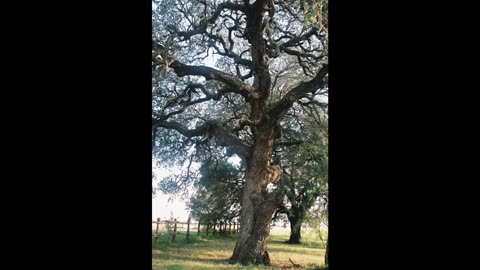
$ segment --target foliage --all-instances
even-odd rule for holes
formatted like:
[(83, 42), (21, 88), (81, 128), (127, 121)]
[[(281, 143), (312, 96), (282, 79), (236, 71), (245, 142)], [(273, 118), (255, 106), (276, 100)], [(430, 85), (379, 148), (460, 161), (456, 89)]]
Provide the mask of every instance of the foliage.
[(318, 114), (319, 118), (313, 115), (305, 114), (300, 118), (299, 114), (286, 119), (292, 120), (293, 131), (290, 132), (291, 140), (300, 141), (303, 143), (288, 147), (282, 148), (277, 151), (277, 157), (283, 169), (282, 180), (285, 184), (281, 186), (286, 190), (286, 197), (279, 212), (285, 214), (291, 224), (292, 233), (289, 243), (299, 243), (301, 237), (300, 232), (302, 224), (307, 218), (308, 213), (319, 197), (328, 197), (328, 124), (325, 114)]
[(323, 18), (328, 18), (328, 0), (305, 0), (303, 4), (303, 9), (305, 14), (304, 23), (305, 24), (315, 25), (321, 29), (323, 28), (327, 29), (327, 20)]
[(195, 196), (190, 199), (189, 208), (190, 206), (194, 218), (203, 222), (211, 222), (230, 221), (239, 216), (240, 208), (239, 200), (241, 189), (244, 183), (244, 176), (241, 167), (236, 167), (225, 160), (210, 160), (203, 163), (200, 168), (201, 178), (194, 184), (197, 190)]

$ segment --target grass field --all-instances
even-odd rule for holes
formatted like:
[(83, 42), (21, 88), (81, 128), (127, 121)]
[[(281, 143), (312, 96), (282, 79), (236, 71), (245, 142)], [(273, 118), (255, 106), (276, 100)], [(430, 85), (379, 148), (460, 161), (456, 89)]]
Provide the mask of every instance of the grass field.
[(289, 245), (284, 243), (288, 238), (288, 230), (273, 229), (268, 244), (268, 249), (271, 261), (271, 266), (253, 266), (243, 267), (237, 264), (229, 264), (228, 260), (232, 253), (235, 243), (236, 238), (232, 236), (213, 236), (213, 235), (197, 237), (196, 233), (193, 233), (188, 241), (185, 238), (185, 234), (178, 235), (176, 243), (169, 242), (166, 235), (159, 238), (156, 243), (152, 239), (152, 269), (156, 270), (163, 269), (246, 269), (293, 269), (293, 265), (290, 263), (289, 258), (296, 264), (303, 266), (295, 269), (324, 269), (318, 266), (323, 267), (324, 263), (324, 244), (317, 235), (307, 233), (302, 237), (304, 243), (300, 245)]

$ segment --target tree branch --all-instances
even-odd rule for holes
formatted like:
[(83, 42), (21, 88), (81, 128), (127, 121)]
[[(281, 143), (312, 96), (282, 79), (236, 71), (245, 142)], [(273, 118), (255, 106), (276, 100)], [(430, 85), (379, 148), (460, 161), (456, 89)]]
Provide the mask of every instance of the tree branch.
[(227, 48), (226, 43), (222, 37), (220, 36), (215, 35), (207, 33), (206, 36), (212, 39), (217, 41), (222, 45), (224, 52), (222, 52), (214, 43), (210, 45), (216, 50), (217, 54), (228, 57), (234, 60), (234, 63), (246, 66), (246, 67), (251, 68), (253, 64), (251, 60), (240, 58), (242, 57), (233, 52), (233, 46), (234, 42), (231, 38), (231, 31), (233, 31), (229, 29), (229, 36), (230, 48)]
[(184, 41), (195, 35), (205, 33), (208, 25), (215, 22), (219, 16), (223, 9), (226, 9), (242, 11), (245, 13), (247, 12), (246, 6), (229, 2), (225, 2), (218, 5), (217, 8), (214, 13), (210, 18), (202, 20), (199, 25), (193, 26), (193, 30), (187, 31), (183, 31), (177, 32), (178, 36), (182, 37)]
[(290, 142), (280, 142), (276, 143), (276, 146), (286, 146), (299, 145), (305, 142), (303, 141), (292, 141)]
[(306, 82), (302, 82), (298, 85), (289, 91), (280, 101), (276, 103), (269, 112), (270, 117), (278, 121), (282, 119), (285, 115), (288, 110), (293, 104), (296, 101), (306, 96), (307, 93), (314, 92), (321, 88), (325, 86), (327, 82), (326, 82), (325, 78), (328, 73), (328, 65), (324, 64), (322, 68), (318, 70), (316, 76), (311, 80)]
[(227, 155), (237, 154), (240, 157), (245, 160), (249, 158), (251, 150), (249, 146), (244, 143), (241, 139), (221, 128), (219, 124), (213, 121), (208, 121), (202, 125), (194, 129), (189, 129), (185, 126), (178, 122), (172, 121), (167, 122), (155, 119), (152, 119), (152, 129), (162, 128), (175, 130), (184, 136), (190, 138), (200, 136), (207, 136), (216, 140), (219, 145), (227, 148)]
[(235, 92), (247, 98), (253, 89), (251, 85), (245, 83), (237, 77), (215, 69), (210, 67), (200, 66), (196, 66), (186, 65), (175, 60), (169, 65), (179, 77), (183, 77), (189, 75), (199, 76), (203, 76), (207, 80), (217, 80), (224, 83), (232, 88), (232, 92)]
[(297, 46), (303, 41), (308, 39), (313, 35), (317, 34), (319, 30), (317, 27), (312, 27), (308, 32), (303, 35), (299, 36), (296, 36), (288, 41), (280, 45), (282, 47), (288, 47)]
[(152, 121), (152, 129), (161, 128), (172, 129), (189, 138), (200, 136), (207, 134), (208, 130), (208, 124), (205, 124), (194, 129), (189, 129), (183, 125), (178, 122), (172, 121), (168, 122), (154, 119)]

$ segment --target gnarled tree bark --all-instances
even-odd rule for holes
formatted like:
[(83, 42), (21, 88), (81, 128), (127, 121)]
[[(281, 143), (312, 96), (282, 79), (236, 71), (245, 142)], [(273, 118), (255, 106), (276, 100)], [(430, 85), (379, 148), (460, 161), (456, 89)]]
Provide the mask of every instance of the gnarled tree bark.
[(268, 184), (279, 180), (281, 173), (280, 167), (272, 164), (271, 157), (276, 138), (272, 128), (265, 125), (257, 128), (256, 137), (256, 143), (252, 153), (251, 159), (247, 162), (246, 182), (243, 192), (243, 197), (241, 203), (241, 223), (240, 234), (235, 247), (231, 260), (234, 262), (239, 262), (244, 265), (262, 263), (268, 265), (270, 261), (267, 249), (267, 239), (269, 234), (272, 215), (283, 198), (283, 194), (269, 194), (266, 189)]

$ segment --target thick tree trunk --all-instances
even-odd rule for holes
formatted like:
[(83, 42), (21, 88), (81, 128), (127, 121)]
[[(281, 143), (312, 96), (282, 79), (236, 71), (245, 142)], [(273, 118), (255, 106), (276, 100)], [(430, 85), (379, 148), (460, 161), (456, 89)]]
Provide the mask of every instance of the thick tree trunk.
[(282, 170), (273, 164), (272, 155), (276, 140), (280, 138), (280, 124), (278, 118), (271, 118), (267, 114), (266, 101), (270, 93), (271, 82), (262, 27), (263, 15), (267, 9), (269, 3), (265, 0), (259, 0), (248, 7), (245, 35), (251, 44), (252, 65), (254, 73), (253, 89), (249, 96), (251, 111), (250, 119), (257, 124), (252, 124), (251, 129), (254, 141), (251, 154), (246, 160), (246, 182), (244, 186), (241, 203), (240, 232), (231, 260), (245, 265), (262, 263), (268, 265), (270, 260), (267, 248), (267, 239), (269, 235), (272, 216), (284, 196), (280, 193), (268, 194), (267, 189), (268, 184), (279, 180)]
[(288, 241), (287, 242), (291, 244), (300, 244), (301, 234), (301, 226), (303, 222), (303, 219), (299, 218), (289, 218), (291, 231), (290, 232), (290, 237)]
[(271, 218), (274, 211), (271, 207), (266, 207), (264, 208), (260, 205), (256, 206), (252, 205), (241, 210), (244, 210), (241, 216), (241, 221), (240, 234), (235, 247), (231, 260), (234, 262), (239, 262), (244, 265), (255, 264), (263, 264), (268, 265), (270, 261), (269, 255), (267, 249), (267, 241), (270, 231)]
[[(246, 182), (242, 192), (241, 211), (240, 223), (241, 223), (239, 236), (231, 259), (232, 262), (239, 262), (244, 265), (255, 264), (263, 264), (268, 265), (270, 261), (269, 255), (267, 249), (267, 240), (270, 230), (272, 215), (283, 197), (280, 193), (270, 194), (265, 190), (269, 183), (276, 182), (280, 177), (281, 171), (280, 167), (272, 164), (271, 157), (274, 141), (273, 139), (267, 139), (258, 142), (246, 167)], [(258, 137), (269, 138), (266, 136), (260, 136)]]

